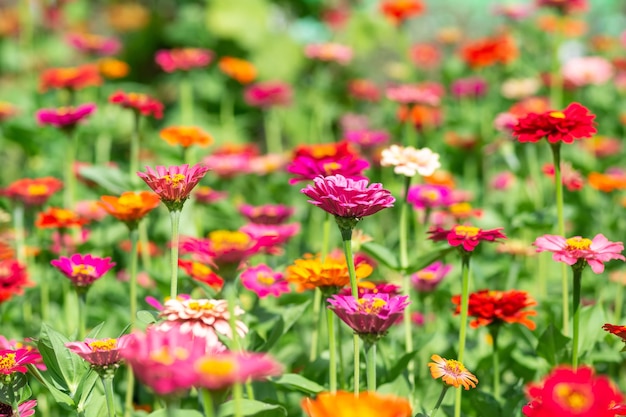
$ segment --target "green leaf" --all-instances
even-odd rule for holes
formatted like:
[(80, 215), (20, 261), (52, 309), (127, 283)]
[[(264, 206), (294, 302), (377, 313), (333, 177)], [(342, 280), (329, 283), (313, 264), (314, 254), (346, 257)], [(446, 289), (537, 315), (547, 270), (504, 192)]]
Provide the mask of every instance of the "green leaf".
[(278, 340), (282, 336), (291, 328), (307, 309), (312, 300), (308, 300), (301, 304), (289, 306), (285, 308), (281, 311), (281, 316), (269, 334), (265, 343), (261, 348), (262, 351), (268, 351)]
[(482, 417), (501, 417), (502, 413), (501, 407), (496, 399), (491, 395), (485, 392), (477, 390), (475, 390), (467, 397), (471, 397), (470, 398), (471, 409), (476, 411), (476, 415), (480, 415)]
[(550, 324), (546, 330), (542, 334), (539, 338), (536, 349), (536, 354), (543, 358), (552, 366), (557, 365), (563, 355), (563, 351), (570, 339), (562, 334), (554, 325)]
[(407, 273), (411, 274), (420, 270), (439, 260), (452, 251), (456, 250), (456, 247), (446, 245), (445, 247), (441, 247), (428, 252), (420, 256), (410, 263), (406, 270)]
[(81, 380), (76, 392), (80, 395), (80, 398), (77, 407), (78, 411), (84, 410), (88, 409), (87, 404), (89, 401), (90, 395), (95, 385), (99, 379), (99, 375), (91, 369)]
[(186, 409), (180, 409), (172, 410), (169, 414), (167, 409), (160, 409), (151, 413), (146, 417), (203, 417), (203, 414), (196, 410)]
[(136, 315), (137, 319), (141, 322), (145, 324), (150, 324), (158, 322), (155, 315), (156, 314), (152, 312), (147, 310), (141, 310), (136, 313)]
[[(42, 373), (33, 365), (28, 365), (29, 373), (35, 377), (50, 393), (56, 402), (65, 409), (71, 410), (75, 410), (76, 406), (74, 400), (64, 392), (57, 388), (57, 384), (50, 373), (50, 366), (47, 362), (48, 370), (49, 371)], [(39, 350), (41, 354), (41, 349), (39, 349)]]
[(48, 347), (53, 350), (55, 367), (62, 377), (63, 383), (62, 388), (68, 391), (70, 396), (74, 397), (77, 388), (81, 379), (89, 369), (85, 365), (83, 360), (77, 355), (71, 352), (64, 344), (71, 342), (67, 338), (44, 323), (42, 326), (42, 334), (40, 342), (48, 342)]
[(406, 370), (408, 364), (416, 355), (419, 351), (414, 351), (405, 354), (401, 356), (399, 360), (396, 361), (394, 365), (385, 375), (381, 382), (382, 383), (390, 382), (396, 380), (400, 374)]
[(102, 322), (96, 326), (92, 328), (86, 336), (86, 338), (93, 338), (93, 339), (97, 338), (100, 331), (104, 325), (105, 322)]
[(580, 335), (583, 335), (579, 339), (579, 356), (591, 351), (596, 343), (601, 340), (604, 334), (606, 334), (602, 327), (607, 321), (604, 309), (600, 303), (599, 303), (589, 307), (580, 307)]
[(378, 262), (384, 265), (393, 270), (398, 271), (401, 269), (399, 260), (395, 253), (390, 250), (386, 247), (373, 242), (369, 242), (362, 245), (361, 248), (367, 254), (372, 257)]
[(85, 409), (84, 416), (87, 417), (103, 417), (107, 416), (106, 399), (104, 395), (100, 393), (92, 392), (88, 400), (85, 404), (84, 411)]
[[(242, 415), (246, 416), (267, 417), (274, 417), (287, 416), (287, 412), (285, 408), (279, 405), (266, 403), (254, 400), (244, 399), (240, 401)], [(222, 404), (219, 414), (219, 417), (228, 417), (234, 415), (234, 401), (229, 401)]]
[(81, 167), (80, 172), (81, 176), (96, 183), (97, 184), (109, 193), (118, 195), (126, 191), (132, 190), (132, 187), (127, 175), (121, 172), (119, 169), (108, 166), (89, 166), (87, 167)]
[(325, 390), (325, 388), (317, 383), (297, 374), (284, 374), (279, 378), (272, 381), (274, 384), (282, 386), (292, 390), (296, 390), (301, 391), (306, 393), (315, 394), (321, 392)]

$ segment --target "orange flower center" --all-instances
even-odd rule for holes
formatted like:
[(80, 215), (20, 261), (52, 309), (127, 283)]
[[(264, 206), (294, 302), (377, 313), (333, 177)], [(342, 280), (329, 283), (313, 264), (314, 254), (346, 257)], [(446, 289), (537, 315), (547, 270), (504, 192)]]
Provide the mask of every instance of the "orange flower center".
[(576, 387), (566, 383), (558, 383), (554, 389), (554, 395), (556, 400), (562, 405), (570, 409), (573, 413), (578, 414), (589, 409), (591, 405), (588, 389), (584, 386)]
[(456, 226), (454, 229), (455, 233), (460, 236), (467, 238), (469, 237), (473, 237), (477, 236), (481, 229), (477, 227), (469, 226)]
[(133, 193), (124, 194), (119, 197), (118, 201), (119, 205), (126, 209), (137, 209), (143, 207), (143, 202), (140, 195)]
[(361, 310), (367, 313), (376, 314), (380, 311), (380, 309), (387, 305), (387, 302), (379, 298), (367, 299), (361, 298), (357, 300)]
[(566, 250), (586, 250), (590, 248), (592, 242), (590, 239), (578, 237), (574, 237), (566, 240)]
[(79, 276), (77, 275), (87, 276), (91, 276), (95, 274), (95, 268), (90, 265), (80, 264), (78, 265), (74, 265), (72, 268), (72, 275)]
[(28, 195), (35, 196), (41, 196), (47, 194), (47, 193), (49, 189), (46, 185), (42, 184), (32, 184), (28, 186), (26, 191)]
[(213, 303), (206, 301), (190, 301), (187, 306), (191, 309), (195, 311), (209, 311), (213, 310), (215, 306)]
[(73, 212), (63, 209), (58, 209), (54, 210), (53, 214), (56, 219), (60, 221), (66, 220), (70, 220), (74, 218)]
[(185, 179), (185, 175), (179, 173), (172, 176), (170, 175), (165, 175), (160, 178), (165, 179), (166, 184), (171, 185), (174, 187), (177, 187), (182, 186)]
[(248, 248), (251, 239), (249, 235), (243, 232), (237, 231), (232, 231), (218, 230), (210, 233), (209, 236), (213, 249), (217, 251), (221, 251), (233, 249), (236, 250), (244, 250)]
[(330, 163), (325, 163), (323, 166), (324, 172), (328, 175), (330, 175), (341, 167), (341, 166), (339, 163), (335, 162), (328, 162)]
[(419, 193), (421, 197), (430, 201), (435, 201), (438, 199), (439, 195), (440, 194), (433, 190), (423, 190)]
[(449, 207), (450, 213), (457, 217), (468, 214), (471, 212), (472, 208), (471, 204), (465, 202), (463, 203), (459, 203), (453, 204)]
[(191, 271), (193, 275), (198, 276), (206, 276), (210, 274), (212, 272), (210, 268), (203, 264), (197, 262), (193, 262), (191, 266)]
[(16, 363), (15, 359), (16, 355), (15, 353), (9, 353), (4, 355), (0, 356), (0, 370), (9, 370), (15, 367)]
[(330, 157), (336, 155), (337, 151), (336, 146), (332, 144), (328, 144), (324, 145), (315, 145), (310, 148), (311, 155), (316, 159), (320, 159), (326, 157)]
[(103, 339), (105, 340), (101, 340), (93, 341), (88, 344), (89, 346), (94, 352), (109, 351), (113, 350), (117, 348), (117, 340), (115, 339)]
[(549, 115), (551, 117), (561, 119), (565, 119), (565, 117), (566, 117), (564, 113), (560, 111), (552, 111), (554, 112), (550, 112)]
[(268, 274), (261, 272), (257, 274), (257, 281), (262, 284), (269, 286), (270, 286), (276, 282), (276, 281), (273, 277)]
[(186, 360), (189, 356), (189, 352), (185, 349), (181, 347), (177, 347), (172, 349), (168, 346), (164, 346), (150, 353), (150, 359), (154, 360), (154, 361), (164, 365), (171, 365), (177, 360)]
[(432, 271), (420, 271), (417, 273), (417, 277), (422, 280), (429, 281), (434, 280), (436, 276), (434, 272)]
[(237, 366), (234, 360), (230, 358), (215, 358), (207, 357), (199, 361), (196, 370), (200, 373), (206, 375), (221, 377), (229, 376), (236, 370)]

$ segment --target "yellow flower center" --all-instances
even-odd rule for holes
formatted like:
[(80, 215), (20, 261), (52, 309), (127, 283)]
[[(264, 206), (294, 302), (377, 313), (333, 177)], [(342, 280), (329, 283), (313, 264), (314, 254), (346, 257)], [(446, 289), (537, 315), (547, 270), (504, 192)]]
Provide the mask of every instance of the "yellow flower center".
[(8, 353), (1, 356), (0, 357), (0, 370), (7, 370), (11, 369), (15, 367), (16, 363), (15, 359), (16, 355), (15, 353)]
[(44, 195), (48, 192), (48, 188), (46, 185), (42, 184), (32, 184), (27, 187), (27, 194), (33, 196), (40, 196)]
[(88, 344), (89, 346), (94, 352), (109, 351), (113, 350), (117, 348), (117, 340), (115, 339), (103, 339), (105, 340), (101, 340), (93, 341)]
[(455, 226), (454, 230), (456, 234), (466, 238), (470, 237), (474, 237), (477, 236), (481, 229), (477, 227), (469, 226), (464, 226), (460, 225), (462, 226)]
[(235, 371), (237, 367), (235, 361), (230, 358), (213, 358), (207, 357), (199, 361), (196, 368), (198, 372), (202, 374), (207, 375), (222, 377), (230, 375)]
[(269, 286), (270, 286), (275, 283), (276, 280), (271, 276), (265, 273), (261, 272), (257, 274), (257, 281), (262, 284)]
[(387, 302), (379, 298), (367, 299), (361, 298), (357, 301), (362, 311), (368, 313), (377, 314), (380, 310), (382, 308), (387, 305)]
[(590, 239), (578, 237), (574, 237), (566, 240), (566, 250), (586, 250), (590, 248), (592, 242)]
[(571, 411), (577, 414), (588, 409), (591, 405), (587, 393), (573, 387), (567, 383), (558, 383), (554, 389), (554, 394), (558, 402), (565, 406), (570, 408)]
[(220, 230), (209, 233), (209, 238), (211, 242), (213, 249), (217, 251), (221, 251), (229, 249), (234, 249), (245, 250), (249, 245), (251, 239), (249, 235), (240, 231), (233, 231)]
[(464, 365), (460, 362), (456, 360), (446, 360), (446, 363), (445, 368), (447, 372), (452, 373), (456, 375), (458, 375), (462, 374), (465, 370), (465, 369)]
[(185, 175), (179, 173), (172, 176), (170, 175), (165, 175), (160, 178), (165, 179), (166, 184), (171, 185), (174, 187), (178, 187), (183, 185), (185, 179)]
[(74, 265), (72, 268), (72, 275), (84, 275), (91, 276), (95, 274), (95, 269), (93, 266), (89, 265), (80, 264), (78, 265)]
[(472, 208), (471, 204), (465, 202), (463, 203), (459, 203), (453, 204), (449, 207), (450, 213), (457, 217), (468, 214), (471, 212)]
[(417, 273), (417, 277), (422, 280), (429, 281), (434, 280), (436, 277), (435, 273), (432, 271), (420, 271)]
[(119, 205), (127, 209), (132, 209), (141, 208), (143, 205), (143, 203), (140, 195), (133, 193), (128, 194), (124, 194), (120, 196), (118, 201)]
[(187, 307), (193, 310), (198, 311), (209, 311), (214, 309), (215, 305), (212, 303), (208, 301), (192, 301), (188, 303)]
[(154, 360), (154, 361), (164, 365), (171, 365), (177, 360), (186, 360), (189, 356), (189, 352), (185, 349), (181, 347), (177, 347), (172, 349), (166, 346), (161, 347), (161, 348), (150, 353), (150, 359)]
[(197, 262), (193, 262), (191, 267), (192, 275), (197, 276), (208, 276), (212, 272), (210, 268), (207, 266), (203, 264)]
[(423, 190), (420, 192), (420, 196), (425, 199), (431, 201), (435, 201), (438, 199), (439, 195), (439, 193), (433, 190)]
[(325, 157), (330, 157), (336, 155), (337, 150), (334, 144), (326, 144), (324, 145), (315, 145), (310, 148), (311, 155), (317, 159), (321, 159)]
[(551, 117), (561, 119), (565, 119), (565, 117), (566, 117), (564, 113), (560, 111), (552, 111), (554, 112), (550, 112), (549, 115)]
[(66, 220), (70, 220), (75, 217), (74, 216), (73, 214), (74, 213), (69, 210), (61, 209), (56, 209), (54, 212), (54, 216), (59, 220), (61, 221)]
[(339, 163), (335, 162), (328, 162), (330, 163), (325, 163), (323, 166), (324, 172), (328, 175), (330, 175), (341, 167), (341, 166)]

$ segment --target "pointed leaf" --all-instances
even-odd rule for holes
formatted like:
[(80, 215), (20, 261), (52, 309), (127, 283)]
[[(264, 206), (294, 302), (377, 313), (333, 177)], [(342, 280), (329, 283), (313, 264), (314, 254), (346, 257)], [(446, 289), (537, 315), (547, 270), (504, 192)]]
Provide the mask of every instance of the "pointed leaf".
[(131, 184), (127, 175), (119, 170), (119, 169), (108, 166), (89, 166), (80, 168), (80, 175), (85, 178), (92, 181), (97, 184), (109, 193), (117, 195), (121, 194), (123, 192), (131, 190), (132, 188)]
[[(246, 416), (267, 417), (275, 417), (288, 416), (285, 408), (279, 405), (266, 403), (258, 401), (245, 399), (240, 401), (242, 415)], [(234, 415), (234, 401), (229, 401), (221, 405), (219, 417), (228, 417)]]
[(279, 378), (272, 381), (273, 383), (288, 388), (286, 389), (297, 390), (311, 394), (315, 394), (321, 392), (325, 390), (325, 388), (317, 383), (297, 374), (284, 374)]
[(546, 330), (542, 334), (539, 338), (536, 350), (537, 355), (543, 358), (552, 366), (556, 366), (560, 361), (561, 356), (563, 356), (563, 351), (570, 339), (562, 334), (557, 328), (556, 329), (551, 323)]
[(62, 388), (66, 389), (73, 397), (76, 392), (79, 382), (83, 376), (88, 370), (83, 361), (79, 356), (71, 352), (64, 344), (71, 342), (67, 338), (44, 323), (42, 326), (42, 334), (40, 342), (48, 341), (48, 347), (52, 349), (54, 357), (55, 368), (59, 371), (62, 376), (64, 384), (63, 383)]
[(421, 255), (411, 262), (409, 266), (407, 267), (406, 272), (410, 274), (414, 273), (422, 269), (439, 260), (452, 251), (456, 250), (456, 247), (446, 245), (446, 246), (438, 248)]
[(369, 242), (362, 245), (361, 249), (375, 260), (393, 270), (398, 271), (400, 270), (400, 263), (398, 257), (391, 250), (384, 246), (371, 242)]

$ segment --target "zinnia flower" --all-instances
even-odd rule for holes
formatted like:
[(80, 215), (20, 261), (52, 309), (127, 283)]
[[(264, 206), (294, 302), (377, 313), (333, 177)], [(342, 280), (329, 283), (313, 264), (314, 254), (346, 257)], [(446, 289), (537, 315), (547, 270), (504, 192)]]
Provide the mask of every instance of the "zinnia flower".
[(98, 86), (102, 84), (102, 79), (100, 76), (97, 66), (89, 64), (76, 67), (54, 68), (48, 69), (43, 71), (40, 77), (40, 90), (44, 92), (50, 89), (62, 89), (79, 90), (86, 87), (94, 86)]
[(32, 364), (36, 364), (42, 360), (41, 356), (38, 351), (33, 349), (19, 348), (17, 349), (4, 349), (0, 350), (0, 375), (11, 376), (16, 373), (26, 373), (27, 369), (26, 365)]
[[(335, 255), (331, 254), (325, 257), (322, 263), (320, 256), (306, 256), (305, 258), (295, 260), (293, 265), (288, 266), (286, 273), (287, 280), (297, 285), (300, 291), (319, 287), (324, 290), (335, 290), (343, 287), (349, 284), (350, 280), (348, 272), (348, 267), (343, 254), (339, 253)], [(355, 263), (355, 269), (357, 280), (368, 277), (373, 271), (372, 266), (365, 262)]]
[(431, 235), (430, 239), (437, 241), (447, 240), (451, 246), (460, 247), (469, 252), (473, 251), (481, 241), (494, 241), (497, 239), (503, 239), (507, 237), (501, 232), (502, 228), (488, 230), (484, 230), (480, 228), (468, 225), (457, 225), (447, 230), (440, 227), (436, 227), (427, 232)]
[(143, 217), (158, 206), (161, 200), (157, 195), (151, 192), (143, 191), (145, 192), (124, 192), (120, 197), (110, 196), (101, 196), (99, 204), (111, 215), (124, 222), (130, 228), (134, 228)]
[(268, 355), (263, 353), (233, 352), (223, 352), (215, 355), (207, 355), (197, 360), (194, 365), (194, 369), (197, 379), (195, 386), (213, 391), (217, 391), (226, 389), (237, 383), (243, 383), (254, 380), (261, 380), (271, 376), (276, 376), (282, 374), (282, 366)]
[(121, 43), (118, 39), (86, 33), (75, 33), (71, 33), (66, 36), (66, 42), (80, 52), (88, 54), (102, 56), (115, 55), (121, 48)]
[(425, 7), (421, 0), (383, 0), (379, 6), (381, 12), (390, 20), (397, 25), (402, 23), (406, 20), (410, 18), (416, 17), (423, 13), (425, 9)]
[(194, 126), (172, 126), (162, 129), (160, 132), (160, 137), (171, 145), (179, 145), (185, 148), (195, 145), (204, 147), (210, 145), (213, 141), (213, 137), (199, 128)]
[(483, 78), (477, 77), (466, 77), (468, 78), (463, 78), (453, 81), (450, 88), (453, 96), (457, 98), (473, 98), (482, 97), (486, 94), (488, 86), (487, 82)]
[(208, 266), (200, 262), (178, 259), (178, 266), (184, 269), (187, 274), (193, 279), (206, 284), (218, 291), (223, 287), (224, 280)]
[(257, 76), (257, 71), (254, 65), (248, 61), (230, 56), (221, 57), (218, 63), (218, 67), (224, 74), (242, 84), (247, 84), (255, 80)]
[(564, 78), (571, 83), (579, 87), (589, 85), (600, 85), (608, 82), (614, 76), (614, 68), (610, 61), (602, 57), (596, 56), (588, 57), (577, 57), (570, 59), (564, 63), (561, 70)]
[(32, 283), (29, 281), (26, 266), (23, 265), (18, 261), (14, 259), (4, 259), (0, 261), (0, 304), (10, 299), (15, 295), (23, 295), (23, 288), (32, 286)]
[(14, 410), (10, 404), (0, 402), (0, 417), (18, 417), (16, 416), (25, 417), (29, 417), (34, 415), (37, 404), (37, 400), (29, 400), (19, 404), (17, 410)]
[(0, 194), (28, 206), (39, 206), (45, 204), (52, 195), (63, 187), (63, 183), (55, 177), (43, 177), (34, 179), (26, 178), (15, 181), (5, 188), (0, 190)]
[(613, 408), (622, 402), (622, 396), (609, 379), (604, 376), (595, 376), (593, 368), (585, 366), (574, 369), (562, 366), (556, 368), (539, 383), (531, 383), (526, 388), (526, 394), (530, 402), (521, 410), (526, 417), (552, 417), (556, 416), (597, 417), (615, 417), (617, 413)]
[(151, 116), (157, 119), (161, 119), (163, 116), (163, 111), (164, 107), (162, 103), (155, 99), (145, 94), (139, 93), (127, 93), (120, 91), (112, 94), (109, 98), (109, 102), (115, 104), (120, 105), (121, 107), (130, 109), (144, 116)]
[(170, 73), (177, 71), (188, 71), (197, 68), (207, 67), (211, 63), (214, 54), (211, 50), (196, 48), (178, 48), (180, 49), (162, 50), (157, 51), (155, 58), (156, 63), (160, 66), (163, 71)]
[(45, 125), (51, 125), (58, 128), (65, 129), (72, 129), (82, 120), (91, 114), (96, 110), (96, 105), (92, 103), (87, 103), (74, 108), (75, 107), (65, 107), (54, 109), (42, 109), (37, 111), (36, 116), (39, 123)]
[(117, 368), (122, 360), (121, 352), (127, 345), (130, 335), (124, 335), (117, 339), (112, 338), (104, 339), (98, 339), (88, 338), (81, 342), (70, 342), (65, 344), (66, 347), (91, 364), (95, 368), (104, 371)]
[(570, 14), (576, 12), (584, 12), (588, 10), (588, 0), (536, 0), (536, 6), (541, 7), (552, 8), (564, 15)]
[[(536, 315), (536, 311), (532, 310), (523, 310), (537, 304), (525, 291), (511, 290), (507, 291), (487, 290), (482, 290), (470, 294), (469, 298), (468, 315), (475, 318), (470, 323), (471, 327), (476, 328), (493, 324), (508, 323), (518, 323), (527, 327), (531, 330), (536, 329), (536, 324), (527, 317)], [(459, 314), (461, 310), (461, 295), (452, 296), (452, 301), (456, 306), (455, 314)]]
[(423, 82), (425, 83), (413, 84), (404, 84), (388, 87), (386, 90), (386, 97), (390, 100), (402, 104), (421, 104), (429, 106), (438, 106), (445, 93), (445, 90), (441, 84), (432, 82)]
[(578, 236), (567, 239), (561, 236), (553, 235), (545, 235), (536, 239), (534, 243), (538, 252), (548, 251), (553, 253), (553, 260), (566, 263), (571, 266), (576, 265), (582, 269), (588, 263), (594, 273), (598, 274), (604, 272), (604, 262), (614, 259), (626, 260), (621, 253), (624, 249), (623, 242), (610, 242), (603, 234), (597, 234), (592, 240)]
[(263, 82), (258, 82), (247, 87), (244, 93), (244, 98), (246, 103), (251, 106), (264, 108), (276, 106), (286, 106), (290, 104), (292, 100), (293, 91), (290, 85), (286, 83), (278, 81), (267, 81)]
[(157, 166), (155, 171), (151, 167), (146, 167), (147, 172), (138, 172), (137, 174), (160, 198), (170, 211), (180, 211), (184, 203), (189, 197), (191, 191), (204, 176), (208, 172), (209, 168), (200, 164), (197, 164), (190, 168), (188, 164), (178, 166), (173, 166), (167, 167), (161, 166)]
[(461, 56), (468, 66), (475, 69), (500, 64), (507, 64), (513, 61), (519, 54), (517, 47), (512, 37), (507, 35), (497, 35), (497, 36), (485, 38), (469, 42), (461, 49)]
[(430, 359), (434, 361), (428, 364), (431, 374), (434, 379), (442, 378), (442, 381), (447, 385), (457, 388), (462, 386), (467, 390), (471, 388), (475, 388), (479, 380), (472, 373), (468, 371), (462, 363), (456, 360), (445, 359), (435, 354), (433, 354)]
[(411, 281), (415, 289), (419, 292), (423, 292), (425, 293), (434, 291), (439, 284), (450, 271), (453, 266), (444, 264), (440, 261), (436, 261), (430, 265), (411, 275)]
[(389, 133), (385, 131), (379, 130), (371, 130), (363, 129), (361, 130), (352, 130), (345, 132), (343, 136), (346, 141), (350, 143), (356, 144), (362, 148), (374, 148), (385, 143), (389, 140)]
[(408, 296), (391, 296), (385, 293), (378, 294), (365, 294), (361, 297), (357, 299), (350, 295), (335, 295), (327, 299), (330, 309), (334, 311), (337, 316), (355, 332), (365, 339), (371, 342), (375, 341), (385, 335), (389, 328), (402, 318), (405, 308), (409, 305)]
[(210, 187), (206, 186), (198, 186), (193, 193), (193, 197), (195, 198), (198, 203), (205, 204), (212, 204), (227, 198), (228, 194), (223, 191), (219, 191), (215, 190)]
[(252, 223), (267, 225), (276, 225), (284, 223), (294, 212), (294, 208), (279, 204), (276, 205), (270, 204), (259, 206), (252, 206), (247, 204), (243, 204), (238, 207), (240, 213), (248, 220)]
[(452, 191), (449, 187), (443, 185), (425, 184), (419, 184), (410, 187), (407, 196), (407, 201), (417, 209), (429, 209), (449, 206), (454, 202), (453, 198)]
[(339, 174), (347, 178), (358, 180), (365, 179), (362, 172), (369, 167), (369, 162), (362, 158), (352, 147), (348, 142), (344, 141), (338, 143), (309, 145), (303, 145), (299, 146), (295, 149), (292, 161), (287, 167), (288, 172), (296, 176), (288, 181), (291, 185), (301, 181), (309, 181), (314, 179), (319, 176), (327, 176)]
[(560, 143), (558, 142), (571, 143), (577, 139), (582, 139), (591, 137), (597, 132), (594, 126), (595, 115), (590, 113), (588, 109), (578, 103), (570, 103), (564, 111), (547, 111), (543, 113), (530, 113), (524, 117), (520, 118), (517, 125), (513, 129), (513, 135), (517, 138), (519, 142), (536, 142), (545, 137), (551, 143)]
[(268, 266), (264, 264), (261, 264), (254, 267), (250, 267), (241, 273), (241, 280), (244, 287), (256, 293), (260, 298), (264, 298), (270, 295), (277, 297), (284, 293), (290, 292), (289, 283), (280, 272), (275, 272)]
[(316, 59), (320, 61), (335, 62), (344, 65), (349, 64), (353, 57), (353, 50), (348, 46), (337, 43), (325, 43), (321, 44), (310, 44), (305, 47), (305, 57), (312, 59)]
[(105, 274), (116, 265), (109, 257), (105, 258), (94, 257), (90, 254), (85, 255), (75, 254), (70, 257), (63, 257), (51, 261), (51, 265), (55, 267), (69, 279), (70, 279), (75, 286), (85, 288), (91, 285)]
[(372, 102), (378, 102), (380, 98), (381, 94), (379, 87), (372, 81), (365, 79), (353, 79), (348, 84), (348, 94), (357, 100)]
[(249, 223), (240, 228), (241, 231), (251, 236), (255, 240), (265, 239), (269, 242), (271, 239), (271, 245), (263, 247), (264, 253), (275, 254), (279, 254), (283, 251), (279, 246), (286, 243), (300, 231), (300, 223), (280, 224), (275, 225), (269, 224), (261, 224)]
[(58, 229), (72, 227), (81, 226), (87, 223), (87, 220), (80, 217), (73, 211), (54, 207), (49, 207), (47, 210), (39, 213), (35, 225), (40, 228), (56, 228)]
[(395, 174), (403, 175), (407, 177), (414, 177), (417, 173), (421, 176), (431, 176), (441, 165), (439, 162), (439, 154), (433, 152), (428, 148), (417, 149), (411, 146), (407, 147), (392, 145), (388, 148), (383, 150), (381, 154), (382, 158), (380, 162), (382, 166), (393, 166)]
[(307, 398), (302, 401), (302, 407), (307, 416), (312, 417), (337, 417), (344, 414), (361, 417), (411, 417), (412, 415), (410, 403), (405, 399), (389, 395), (378, 394), (374, 392), (370, 392), (360, 393), (358, 397), (351, 392), (339, 391), (334, 394), (327, 392), (319, 393), (316, 399)]

